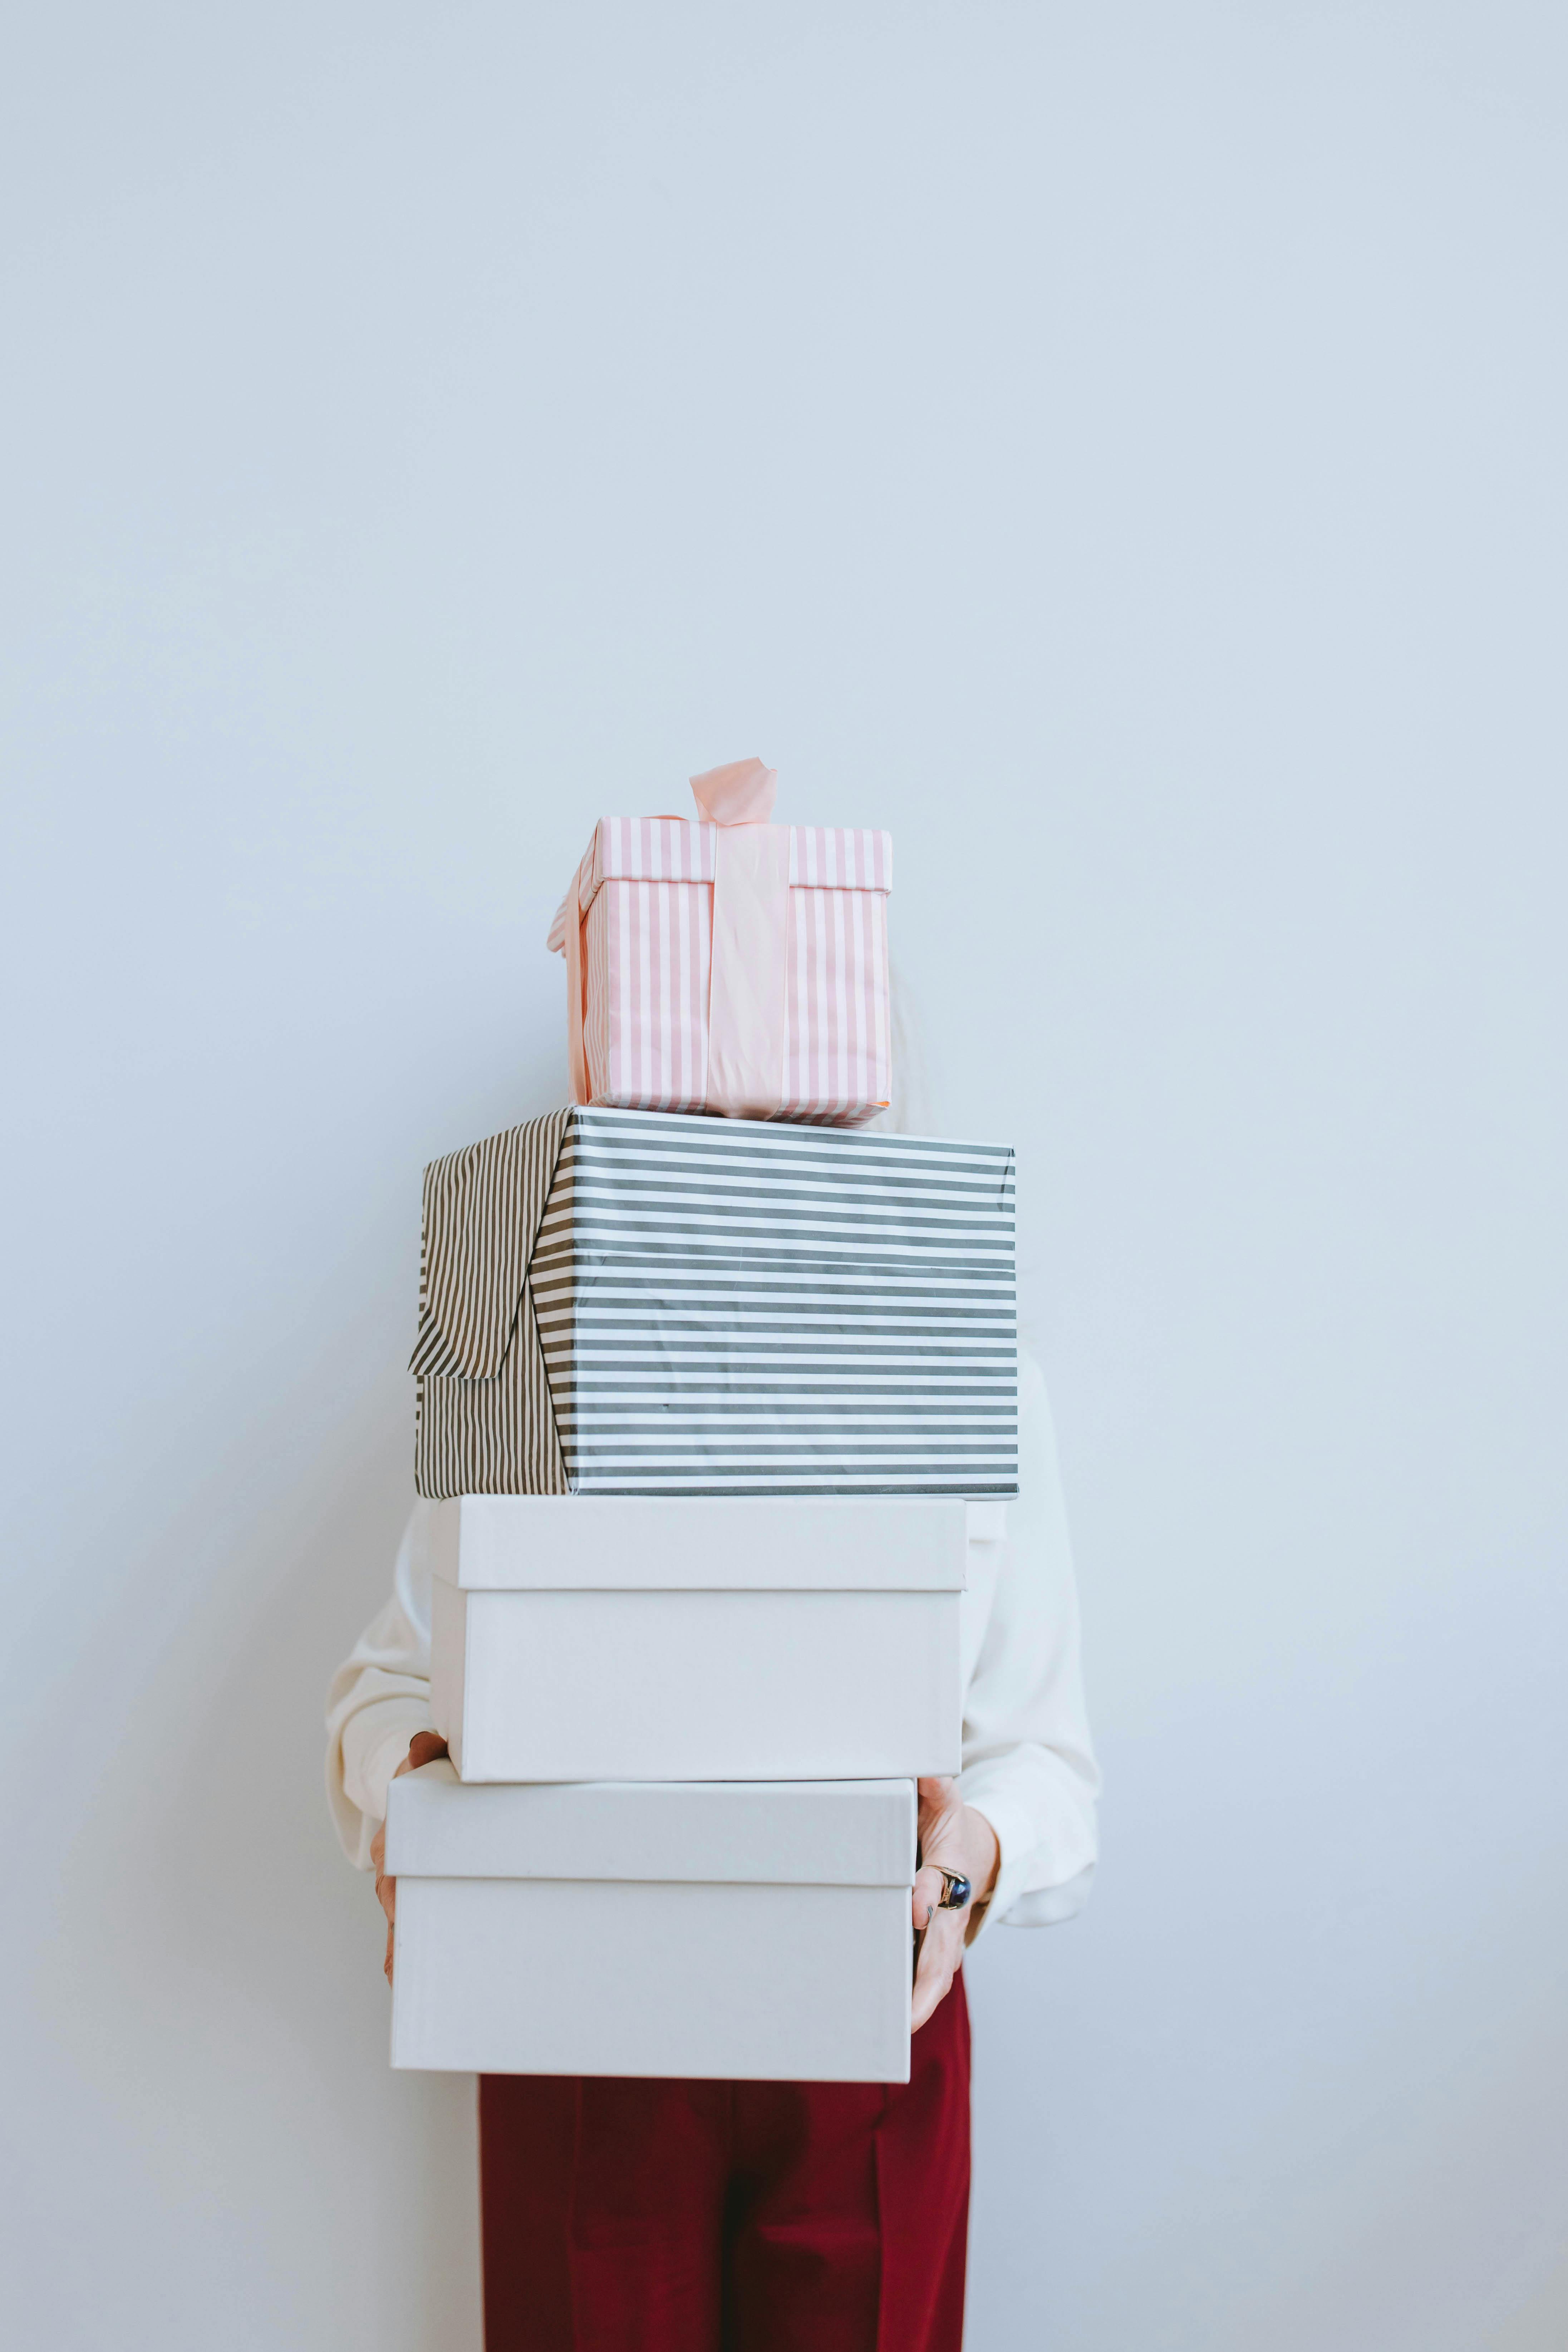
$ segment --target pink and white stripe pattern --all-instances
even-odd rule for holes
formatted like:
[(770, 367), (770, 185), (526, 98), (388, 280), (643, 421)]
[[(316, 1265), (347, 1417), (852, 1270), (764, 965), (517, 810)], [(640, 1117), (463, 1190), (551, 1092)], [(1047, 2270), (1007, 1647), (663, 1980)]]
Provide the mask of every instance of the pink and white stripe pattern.
[[(601, 820), (578, 874), (578, 903), (584, 913), (584, 1045), (590, 1102), (609, 1107), (679, 1112), (704, 1108), (716, 825), (657, 817)], [(891, 887), (891, 840), (883, 831), (791, 826), (784, 1058), (775, 1118), (855, 1127), (890, 1099), (886, 899)], [(560, 916), (550, 944), (561, 946), (564, 934)]]
[(591, 1104), (673, 1111), (700, 1109), (704, 1101), (712, 898), (712, 883), (619, 878), (604, 883), (592, 902), (584, 927), (585, 967), (584, 1047)]

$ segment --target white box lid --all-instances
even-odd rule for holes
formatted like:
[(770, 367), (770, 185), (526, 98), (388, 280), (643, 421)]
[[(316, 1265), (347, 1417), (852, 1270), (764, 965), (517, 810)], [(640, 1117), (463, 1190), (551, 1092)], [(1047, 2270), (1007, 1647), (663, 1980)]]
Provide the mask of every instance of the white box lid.
[(1005, 1531), (1005, 1505), (949, 1497), (892, 1496), (710, 1497), (471, 1495), (431, 1503), (435, 1573), (465, 1590), (750, 1590), (956, 1591), (964, 1588), (968, 1542), (998, 1539)]
[(390, 1875), (872, 1885), (910, 1885), (914, 1875), (917, 1796), (912, 1780), (861, 1780), (814, 1782), (602, 1782), (463, 1784), (449, 1762), (444, 1759), (395, 1780), (389, 1788), (384, 1867)]

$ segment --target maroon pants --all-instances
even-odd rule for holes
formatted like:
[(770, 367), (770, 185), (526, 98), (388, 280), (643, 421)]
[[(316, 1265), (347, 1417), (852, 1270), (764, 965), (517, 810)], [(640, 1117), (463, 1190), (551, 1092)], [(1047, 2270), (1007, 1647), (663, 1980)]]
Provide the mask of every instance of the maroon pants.
[(962, 1977), (914, 2042), (909, 2085), (782, 2084), (495, 2075), (481, 2078), (479, 2109), (486, 2352), (959, 2352), (962, 2338), (969, 2174), (969, 2025)]

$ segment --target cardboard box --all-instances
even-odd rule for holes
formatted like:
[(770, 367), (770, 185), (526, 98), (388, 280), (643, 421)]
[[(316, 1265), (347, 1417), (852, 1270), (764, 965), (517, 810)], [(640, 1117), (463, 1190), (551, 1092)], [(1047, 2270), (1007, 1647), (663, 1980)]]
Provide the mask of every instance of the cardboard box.
[(961, 1764), (963, 1707), (960, 1613), (972, 1515), (982, 1536), (1004, 1507), (945, 1498), (596, 1498), (501, 1496), (457, 1497), (436, 1506), (432, 1709), (464, 1780), (746, 1780), (899, 1777), (956, 1772)]
[(419, 1380), (416, 1482), (420, 1494), (923, 1495), (1003, 1497), (1017, 1491), (1014, 1152), (1006, 1146), (577, 1108), (530, 1122), (434, 1162), (426, 1171), (419, 1336), (412, 1365)]
[(389, 1792), (385, 1868), (397, 1878), (392, 2039), (394, 2066), (495, 2073), (907, 2082), (916, 1791), (908, 1780), (787, 1784), (465, 1786), (444, 1761), (394, 1781)]

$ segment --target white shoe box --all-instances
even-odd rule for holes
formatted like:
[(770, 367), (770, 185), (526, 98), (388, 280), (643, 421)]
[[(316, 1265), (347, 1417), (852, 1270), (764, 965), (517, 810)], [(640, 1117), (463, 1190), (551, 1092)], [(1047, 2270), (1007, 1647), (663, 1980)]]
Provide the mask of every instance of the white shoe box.
[(384, 1866), (397, 1879), (391, 2061), (395, 2067), (500, 2073), (900, 2082), (909, 2080), (916, 1793), (909, 1780), (762, 1784), (465, 1786), (445, 1760), (394, 1780), (389, 1792)]
[(464, 1781), (786, 1780), (900, 1777), (957, 1772), (962, 1741), (961, 1604), (969, 1540), (1000, 1533), (1005, 1505), (943, 1497), (634, 1497), (468, 1496), (436, 1504), (432, 1710)]

